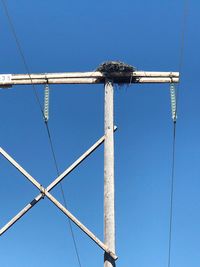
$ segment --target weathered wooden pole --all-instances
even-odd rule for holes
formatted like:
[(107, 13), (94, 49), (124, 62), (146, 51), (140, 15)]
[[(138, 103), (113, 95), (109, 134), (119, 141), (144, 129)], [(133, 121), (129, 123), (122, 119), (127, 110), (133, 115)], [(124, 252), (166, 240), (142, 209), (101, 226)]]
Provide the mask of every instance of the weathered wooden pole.
[[(104, 119), (104, 128), (105, 132), (104, 151), (104, 242), (115, 254), (115, 225), (114, 192), (114, 136), (113, 132), (114, 124), (114, 96), (113, 81), (106, 78), (105, 85), (105, 96)], [(104, 257), (104, 267), (115, 267), (115, 261), (110, 255), (105, 252)]]

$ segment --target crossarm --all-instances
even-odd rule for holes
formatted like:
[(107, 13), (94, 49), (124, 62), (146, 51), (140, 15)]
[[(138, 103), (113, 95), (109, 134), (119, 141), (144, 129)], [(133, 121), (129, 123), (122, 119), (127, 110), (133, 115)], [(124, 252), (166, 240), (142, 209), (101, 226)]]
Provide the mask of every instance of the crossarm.
[[(107, 78), (106, 74), (99, 72), (93, 71), (95, 72), (79, 72), (49, 73), (43, 74), (45, 73), (35, 74), (0, 74), (0, 87), (4, 88), (11, 87), (14, 85), (20, 85), (43, 84), (100, 84), (105, 83), (105, 79)], [(125, 83), (168, 83), (172, 82), (177, 83), (179, 82), (179, 72), (166, 72), (134, 71), (136, 72), (128, 73), (118, 72), (110, 74), (112, 79), (114, 83), (124, 84)]]

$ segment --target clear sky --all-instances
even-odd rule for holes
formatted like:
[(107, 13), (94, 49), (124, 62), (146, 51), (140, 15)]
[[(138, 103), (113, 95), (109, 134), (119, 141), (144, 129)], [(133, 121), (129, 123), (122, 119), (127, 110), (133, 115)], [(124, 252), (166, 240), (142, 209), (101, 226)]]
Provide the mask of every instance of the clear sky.
[[(45, 72), (93, 71), (101, 62), (109, 60), (120, 60), (135, 66), (138, 70), (155, 71), (179, 71), (182, 32), (183, 26), (184, 0), (140, 1), (136, 0), (84, 1), (44, 1), (7, 0), (8, 7), (27, 62), (32, 73)], [(115, 123), (118, 127), (115, 137), (116, 211), (116, 252), (119, 257), (117, 267), (167, 267), (168, 258), (169, 222), (171, 177), (173, 124), (171, 119), (169, 85), (157, 84), (115, 88)], [(196, 267), (200, 265), (199, 249), (200, 244), (200, 126), (199, 55), (200, 40), (199, 27), (199, 1), (188, 1), (189, 5), (185, 36), (185, 41), (179, 99), (175, 162), (174, 207), (172, 234), (171, 267)], [(79, 266), (77, 260), (67, 219), (55, 206), (46, 199), (39, 203), (27, 214), (0, 238), (0, 267), (30, 267)], [(99, 138), (103, 135), (103, 103), (104, 91), (102, 85), (51, 85), (50, 98), (50, 118), (49, 123), (60, 172), (64, 170)], [(30, 86), (19, 86), (9, 90), (0, 90), (0, 145), (10, 154), (33, 176), (46, 186), (57, 176), (43, 120), (32, 90)], [(69, 210), (77, 217), (103, 241), (103, 145), (62, 182)], [(0, 161), (0, 227), (4, 224), (38, 194), (37, 190), (1, 156)], [(0, 8), (0, 73), (26, 73), (1, 3)], [(103, 251), (73, 225), (82, 267), (103, 267)], [(59, 186), (52, 191), (53, 195), (63, 202)], [(43, 87), (36, 88), (43, 103)]]

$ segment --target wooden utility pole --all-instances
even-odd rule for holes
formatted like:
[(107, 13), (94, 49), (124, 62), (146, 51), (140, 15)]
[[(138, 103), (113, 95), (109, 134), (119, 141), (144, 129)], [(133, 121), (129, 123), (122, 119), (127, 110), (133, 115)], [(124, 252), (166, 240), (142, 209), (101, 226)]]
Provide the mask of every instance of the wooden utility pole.
[[(109, 79), (105, 81), (105, 97), (104, 104), (105, 102), (104, 113), (104, 129), (105, 133), (104, 150), (104, 241), (107, 246), (115, 253), (115, 223), (114, 194), (114, 136), (113, 132), (114, 126), (114, 98), (113, 81)], [(115, 267), (115, 262), (111, 256), (105, 252), (104, 259), (104, 267)]]
[[(109, 77), (105, 74), (98, 71), (93, 72), (59, 73), (31, 74), (4, 74), (0, 75), (0, 87), (6, 89), (15, 85), (51, 84), (105, 84), (104, 131), (104, 136), (85, 153), (62, 174), (58, 177), (45, 189), (17, 163), (2, 149), (0, 147), (0, 153), (5, 157), (27, 178), (40, 190), (40, 194), (3, 227), (0, 231), (0, 236), (7, 230), (29, 210), (45, 196), (48, 198), (83, 231), (98, 245), (104, 250), (104, 267), (114, 267), (117, 257), (115, 253), (115, 218), (114, 171), (114, 93), (113, 84), (116, 83), (121, 84), (144, 83), (179, 83), (179, 72), (156, 72), (134, 71), (130, 73), (122, 72), (113, 72)], [(103, 142), (105, 143), (104, 150), (104, 243), (102, 242), (55, 199), (49, 192), (54, 187), (77, 166)]]

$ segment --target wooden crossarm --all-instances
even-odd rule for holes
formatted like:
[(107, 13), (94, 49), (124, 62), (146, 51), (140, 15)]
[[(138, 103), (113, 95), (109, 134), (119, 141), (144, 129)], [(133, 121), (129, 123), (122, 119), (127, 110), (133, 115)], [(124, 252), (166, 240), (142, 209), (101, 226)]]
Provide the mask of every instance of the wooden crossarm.
[[(0, 87), (5, 88), (11, 87), (14, 85), (20, 85), (43, 84), (100, 84), (105, 83), (107, 76), (103, 73), (96, 71), (92, 72), (75, 72), (53, 73), (26, 74), (0, 74)], [(177, 83), (179, 82), (179, 72), (162, 72), (140, 71), (136, 71), (130, 73), (118, 72), (110, 74), (114, 83), (122, 84), (126, 83), (130, 84), (131, 83), (168, 83), (172, 82)]]

